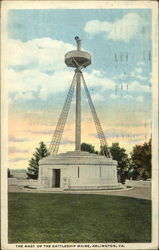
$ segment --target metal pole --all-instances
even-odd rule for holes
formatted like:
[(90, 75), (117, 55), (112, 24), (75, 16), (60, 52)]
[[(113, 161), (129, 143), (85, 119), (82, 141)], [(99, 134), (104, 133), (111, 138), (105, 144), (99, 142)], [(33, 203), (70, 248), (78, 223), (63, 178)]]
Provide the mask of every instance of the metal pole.
[(76, 70), (76, 118), (75, 135), (75, 150), (80, 151), (81, 149), (81, 73), (77, 68)]

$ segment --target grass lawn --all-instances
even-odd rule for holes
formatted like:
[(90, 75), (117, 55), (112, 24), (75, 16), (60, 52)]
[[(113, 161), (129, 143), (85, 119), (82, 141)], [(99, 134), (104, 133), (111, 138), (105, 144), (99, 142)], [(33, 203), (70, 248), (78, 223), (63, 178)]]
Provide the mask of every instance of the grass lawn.
[(83, 194), (54, 194), (48, 193), (44, 194), (34, 193), (9, 193), (9, 229), (8, 233), (9, 243), (30, 243), (34, 242), (38, 243), (55, 242), (104, 242), (151, 242), (151, 202), (147, 200), (136, 199), (132, 198), (115, 196), (93, 195)]

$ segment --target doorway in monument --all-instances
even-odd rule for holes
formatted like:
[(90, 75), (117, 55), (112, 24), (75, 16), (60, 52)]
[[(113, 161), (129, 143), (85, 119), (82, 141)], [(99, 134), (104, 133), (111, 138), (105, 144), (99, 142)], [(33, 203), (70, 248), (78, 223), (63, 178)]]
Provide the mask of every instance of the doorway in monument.
[(54, 184), (51, 186), (56, 187), (60, 187), (60, 176), (61, 172), (60, 174), (60, 169), (53, 169), (53, 178), (52, 182), (53, 180), (52, 184)]

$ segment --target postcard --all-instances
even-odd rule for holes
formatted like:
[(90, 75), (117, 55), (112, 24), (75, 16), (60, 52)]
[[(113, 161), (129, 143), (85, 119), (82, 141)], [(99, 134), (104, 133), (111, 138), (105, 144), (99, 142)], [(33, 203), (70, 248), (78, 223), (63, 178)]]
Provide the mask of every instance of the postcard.
[(2, 1), (1, 16), (2, 37), (1, 64), (2, 83), (1, 87), (2, 127), (1, 167), (2, 237), (1, 246), (2, 250), (30, 249), (158, 249), (158, 64), (158, 6), (157, 1)]

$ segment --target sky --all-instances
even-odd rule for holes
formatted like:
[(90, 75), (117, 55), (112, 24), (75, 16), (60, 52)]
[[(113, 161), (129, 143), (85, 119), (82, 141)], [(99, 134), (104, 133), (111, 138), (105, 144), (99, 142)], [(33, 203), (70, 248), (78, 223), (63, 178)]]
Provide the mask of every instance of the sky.
[[(8, 15), (8, 22), (7, 79), (9, 87), (8, 95), (9, 109), (9, 168), (14, 169), (27, 168), (29, 160), (41, 141), (49, 146), (70, 85), (75, 71), (64, 64), (64, 56), (66, 52), (76, 49), (75, 36), (79, 36), (82, 41), (82, 50), (88, 51), (92, 57), (92, 64), (82, 71), (85, 79), (109, 146), (116, 141), (130, 153), (136, 144), (142, 144), (150, 139), (151, 133), (151, 110), (152, 106), (151, 91), (152, 80), (151, 69), (152, 54), (151, 25), (151, 9), (145, 9), (38, 9), (24, 9), (22, 10), (9, 10)], [(82, 142), (92, 143), (98, 151), (100, 146), (86, 96), (82, 88)], [(59, 153), (74, 150), (75, 110), (75, 95), (74, 95), (61, 143)]]

